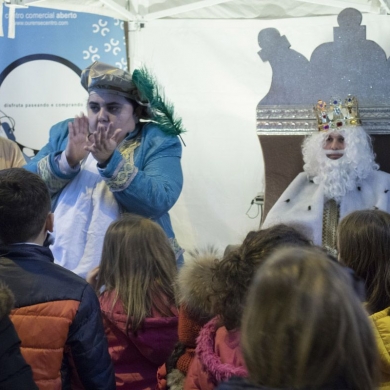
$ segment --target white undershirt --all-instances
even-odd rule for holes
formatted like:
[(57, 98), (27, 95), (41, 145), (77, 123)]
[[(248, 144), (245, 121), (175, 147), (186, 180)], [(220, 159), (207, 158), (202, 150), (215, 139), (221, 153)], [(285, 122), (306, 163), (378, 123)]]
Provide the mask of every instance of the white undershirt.
[[(96, 165), (96, 161), (90, 153), (86, 160), (82, 163), (80, 172), (62, 191), (59, 197), (55, 211), (54, 231), (55, 241), (51, 247), (56, 263), (68, 269), (85, 278), (88, 271), (99, 265), (104, 236), (109, 224), (118, 218), (120, 213), (118, 203), (104, 181), (99, 174)], [(70, 166), (64, 167), (64, 152), (60, 159), (59, 164), (61, 170), (68, 170)]]

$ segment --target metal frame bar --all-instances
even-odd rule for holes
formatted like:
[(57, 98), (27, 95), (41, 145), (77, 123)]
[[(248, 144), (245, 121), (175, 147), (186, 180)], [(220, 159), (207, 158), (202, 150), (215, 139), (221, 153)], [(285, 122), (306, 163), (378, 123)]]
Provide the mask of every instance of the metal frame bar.
[(305, 3), (309, 3), (340, 8), (344, 9), (345, 8), (355, 8), (362, 12), (374, 13), (378, 13), (373, 11), (373, 7), (369, 4), (363, 4), (351, 1), (341, 0), (296, 0)]
[(388, 0), (379, 0), (380, 3), (383, 8), (386, 12), (388, 14), (390, 14), (390, 1)]
[(101, 0), (99, 1), (108, 7), (124, 16), (127, 21), (133, 21), (137, 20), (137, 16), (117, 3), (113, 0)]
[(145, 15), (144, 20), (149, 21), (171, 16), (199, 9), (205, 8), (211, 6), (229, 2), (233, 0), (201, 0), (196, 2), (189, 4), (184, 5), (175, 7), (165, 10), (152, 13)]

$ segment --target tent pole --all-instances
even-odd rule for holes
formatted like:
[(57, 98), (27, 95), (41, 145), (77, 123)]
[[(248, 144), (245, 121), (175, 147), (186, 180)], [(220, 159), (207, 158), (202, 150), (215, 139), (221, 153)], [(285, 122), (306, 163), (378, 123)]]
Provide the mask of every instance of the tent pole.
[(135, 17), (132, 21), (128, 21), (128, 49), (129, 47), (128, 54), (128, 68), (131, 75), (136, 67), (135, 63), (139, 34), (144, 25), (142, 22), (142, 17), (139, 12), (139, 6), (140, 0), (131, 0), (130, 2), (133, 7), (133, 14)]
[(100, 2), (122, 15), (127, 22), (128, 27), (127, 31), (128, 45), (128, 59), (127, 57), (128, 65), (128, 69), (131, 74), (135, 67), (134, 63), (135, 55), (137, 40), (137, 36), (140, 29), (140, 25), (138, 21), (138, 0), (131, 1), (134, 9), (134, 13), (118, 4), (113, 0), (100, 0)]
[[(137, 30), (137, 23), (134, 18), (134, 20), (132, 21), (128, 21), (128, 32), (127, 30), (128, 38), (128, 69), (131, 75), (133, 72), (135, 67), (134, 63), (135, 53), (136, 38)], [(136, 0), (131, 2), (134, 10), (136, 14), (138, 10), (138, 5)]]

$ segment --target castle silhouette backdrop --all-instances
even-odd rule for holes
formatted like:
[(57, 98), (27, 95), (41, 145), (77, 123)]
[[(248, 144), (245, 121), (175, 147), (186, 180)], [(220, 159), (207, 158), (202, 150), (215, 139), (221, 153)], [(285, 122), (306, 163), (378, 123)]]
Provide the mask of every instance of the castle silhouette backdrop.
[(362, 14), (357, 10), (350, 7), (341, 11), (337, 18), (338, 27), (334, 27), (334, 41), (319, 45), (313, 52), (309, 60), (297, 51), (290, 49), (290, 44), (286, 36), (281, 36), (278, 30), (274, 28), (267, 28), (260, 31), (258, 35), (258, 42), (260, 47), (259, 56), (265, 62), (269, 62), (272, 69), (272, 80), (270, 89), (266, 96), (260, 101), (257, 108), (258, 128), (259, 132), (277, 132), (283, 129), (301, 133), (316, 129), (312, 107), (320, 99), (328, 102), (333, 96), (343, 99), (349, 94), (356, 96), (358, 100), (363, 124), (368, 126), (367, 130), (372, 133), (390, 132), (390, 60), (386, 56), (385, 51), (375, 42), (366, 38), (366, 26), (362, 25)]

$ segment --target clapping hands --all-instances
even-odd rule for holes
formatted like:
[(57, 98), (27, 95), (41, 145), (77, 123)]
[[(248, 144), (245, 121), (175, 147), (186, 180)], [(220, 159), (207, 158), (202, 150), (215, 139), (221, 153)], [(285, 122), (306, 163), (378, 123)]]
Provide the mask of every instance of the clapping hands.
[(76, 116), (73, 122), (69, 122), (68, 127), (69, 134), (68, 139), (68, 143), (65, 152), (68, 163), (72, 168), (81, 162), (90, 152), (99, 164), (103, 164), (110, 159), (110, 158), (120, 142), (121, 129), (114, 130), (111, 122), (106, 126), (102, 124), (98, 124), (96, 132), (90, 132), (88, 117), (82, 113), (78, 116)]
[(85, 150), (92, 153), (94, 157), (99, 164), (104, 164), (111, 156), (117, 147), (120, 141), (119, 137), (122, 131), (121, 129), (113, 129), (112, 123), (109, 123), (107, 127), (103, 125), (99, 124), (96, 132), (90, 134), (89, 137), (90, 144), (85, 146)]

